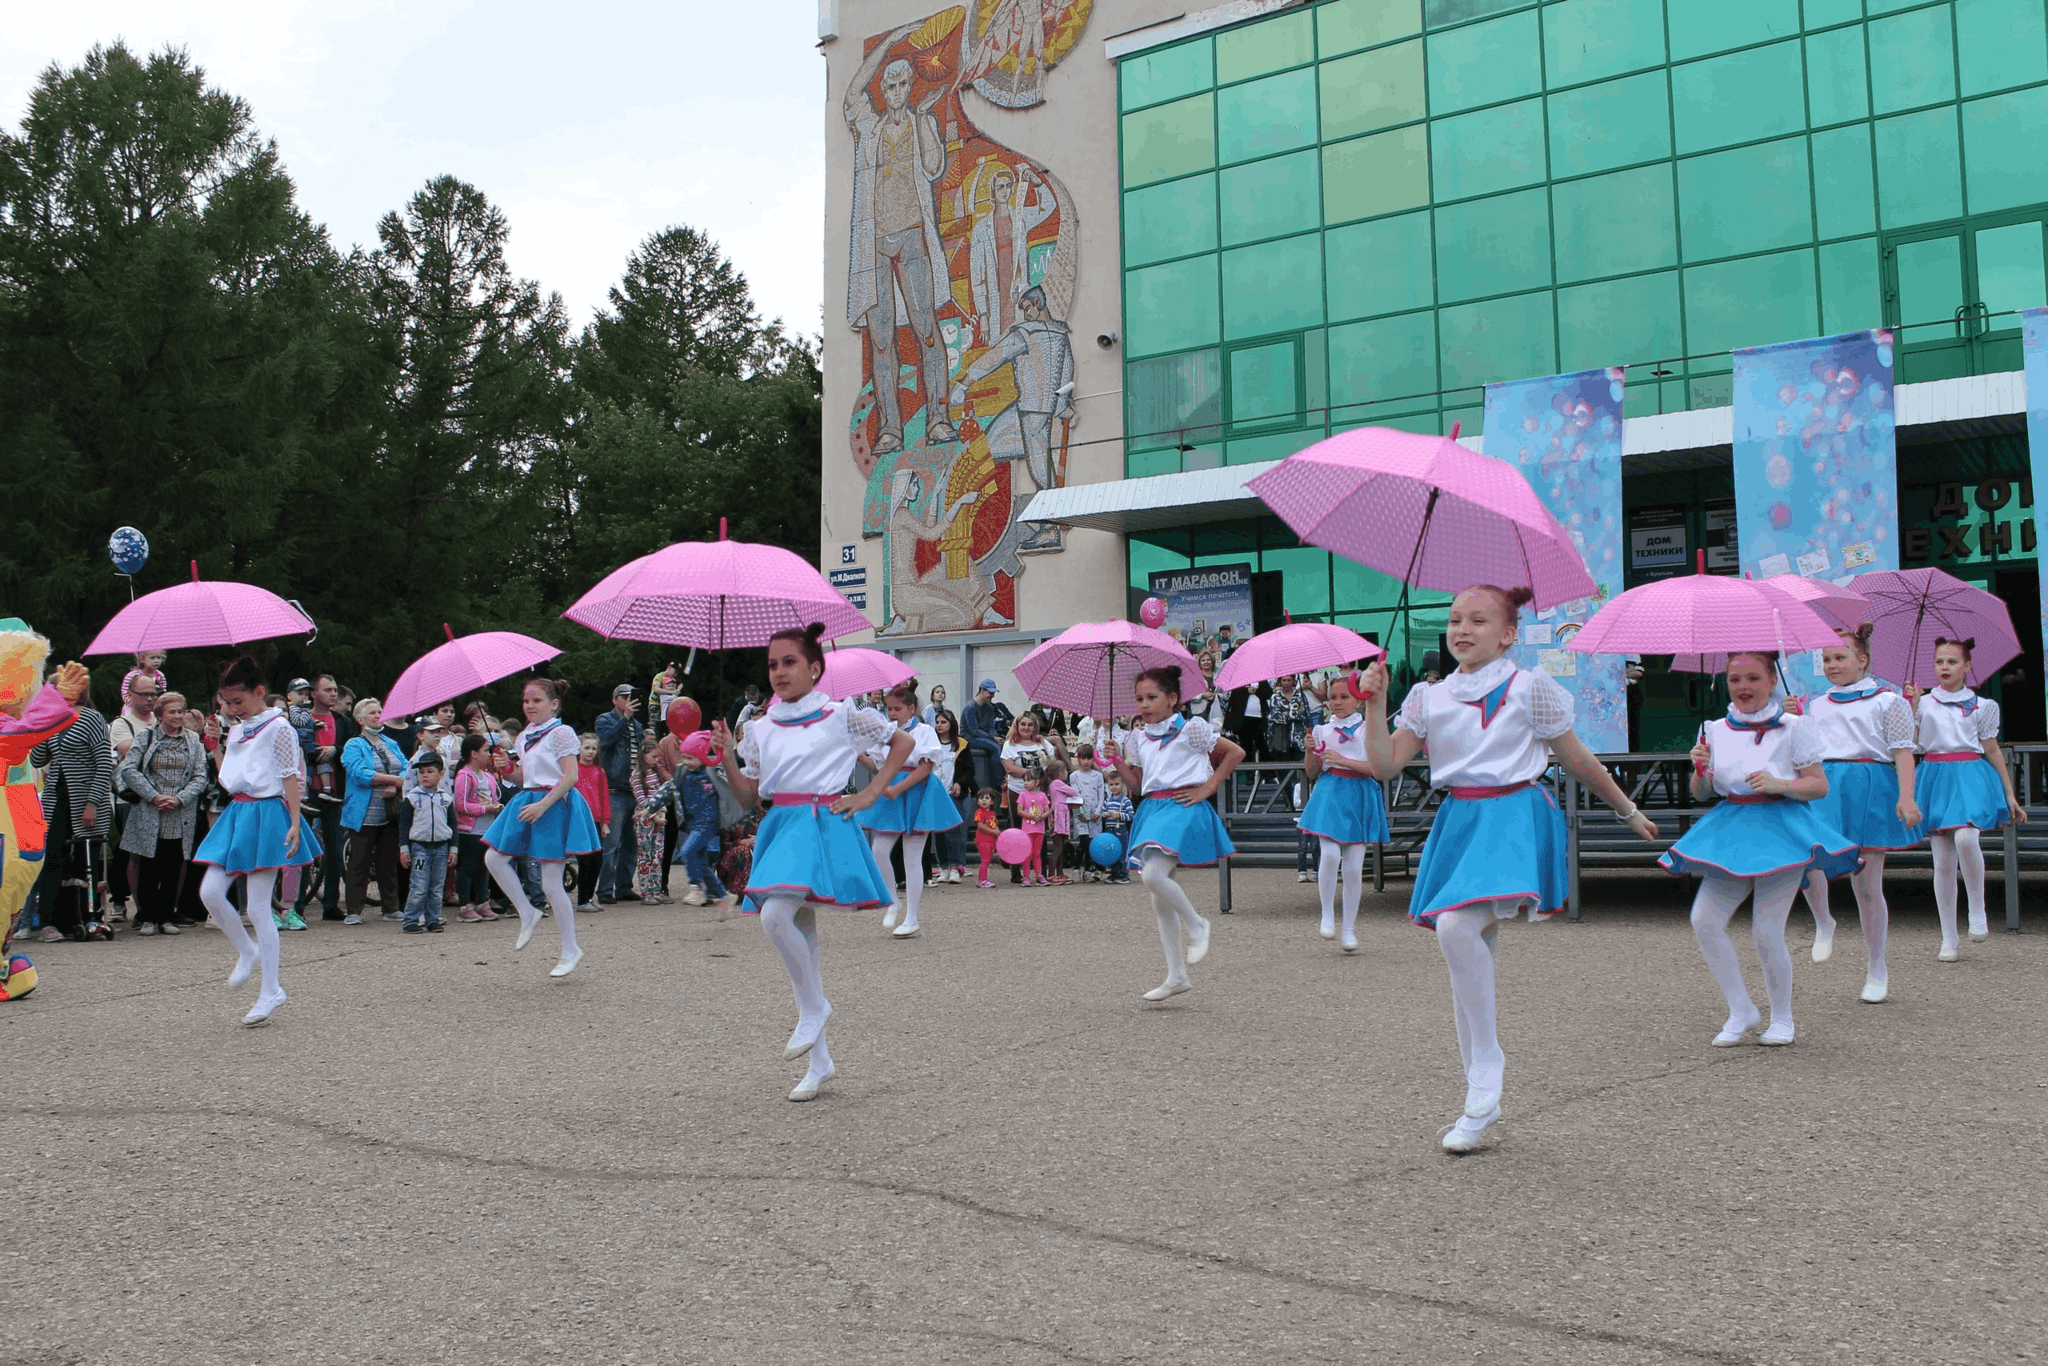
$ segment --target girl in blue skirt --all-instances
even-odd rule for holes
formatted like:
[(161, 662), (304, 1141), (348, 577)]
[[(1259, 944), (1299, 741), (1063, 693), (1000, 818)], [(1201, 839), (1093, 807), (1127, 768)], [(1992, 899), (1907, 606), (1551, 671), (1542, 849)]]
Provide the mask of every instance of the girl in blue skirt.
[(1969, 891), (1969, 930), (1972, 941), (1983, 942), (1989, 935), (1980, 831), (2001, 829), (2008, 819), (2027, 822), (1997, 740), (2001, 713), (1997, 701), (1978, 697), (1966, 682), (1975, 639), (1937, 639), (1934, 660), (1939, 687), (1923, 695), (1910, 691), (1917, 704), (1918, 742), (1925, 755), (1915, 779), (1915, 791), (1929, 837), (1934, 866), (1935, 895), (1942, 936), (1939, 961), (1952, 962), (1958, 959), (1957, 884), (1958, 870)]
[[(893, 881), (882, 872), (854, 816), (874, 803), (909, 759), (914, 741), (880, 714), (833, 699), (816, 687), (824, 668), (820, 623), (803, 630), (778, 632), (767, 644), (767, 670), (775, 701), (747, 724), (736, 748), (722, 720), (713, 724), (714, 739), (724, 751), (723, 768), (734, 797), (749, 810), (766, 798), (773, 803), (757, 830), (745, 894), (760, 908), (762, 926), (788, 969), (800, 1017), (782, 1055), (787, 1062), (809, 1055), (808, 1071), (788, 1099), (810, 1102), (836, 1071), (826, 1043), (826, 1025), (833, 1010), (823, 991), (814, 906), (853, 911), (892, 905)], [(844, 794), (860, 754), (877, 743), (888, 746), (875, 778), (857, 794)]]
[(562, 954), (549, 975), (564, 978), (576, 969), (583, 955), (576, 936), (574, 904), (564, 887), (567, 860), (599, 851), (601, 840), (593, 814), (577, 787), (581, 743), (575, 731), (560, 720), (557, 712), (568, 685), (560, 680), (530, 679), (522, 691), (522, 709), (529, 724), (512, 740), (523, 788), (507, 802), (484, 836), (486, 869), (519, 913), (521, 925), (514, 949), (522, 949), (530, 942), (541, 918), (522, 888), (515, 859), (531, 859), (539, 865), (543, 891), (561, 934)]
[(1109, 746), (1117, 770), (1129, 790), (1139, 795), (1125, 862), (1138, 871), (1154, 905), (1167, 964), (1167, 977), (1161, 985), (1142, 994), (1145, 1000), (1160, 1001), (1191, 989), (1186, 969), (1206, 957), (1211, 929), (1172, 876), (1180, 866), (1211, 867), (1235, 851), (1212, 801), (1215, 793), (1241, 761), (1244, 752), (1205, 719), (1180, 717), (1181, 669), (1170, 665), (1138, 673), (1134, 685), (1137, 724), (1122, 747)]
[(1383, 779), (1397, 774), (1428, 746), (1431, 785), (1449, 790), (1436, 815), (1418, 868), (1410, 919), (1434, 929), (1449, 970), (1459, 1043), (1468, 1085), (1463, 1112), (1442, 1139), (1446, 1152), (1470, 1152), (1500, 1113), (1505, 1058), (1496, 1033), (1495, 947), (1499, 923), (1526, 910), (1532, 922), (1564, 910), (1568, 888), (1565, 818), (1539, 781), (1554, 760), (1612, 808), (1643, 839), (1655, 839), (1658, 827), (1636, 808), (1573, 730), (1574, 700), (1546, 673), (1519, 670), (1505, 654), (1519, 636), (1519, 608), (1533, 598), (1529, 589), (1480, 585), (1458, 594), (1449, 611), (1446, 640), (1459, 668), (1441, 682), (1416, 684), (1405, 700), (1390, 734), (1386, 718), (1388, 670), (1377, 660), (1360, 677), (1367, 700), (1367, 737), (1375, 770)]
[[(1861, 1000), (1882, 1003), (1888, 996), (1887, 963), (1888, 907), (1881, 888), (1887, 853), (1919, 843), (1921, 812), (1915, 800), (1915, 720), (1912, 706), (1898, 692), (1868, 676), (1871, 625), (1865, 622), (1856, 632), (1842, 632), (1841, 645), (1823, 650), (1823, 670), (1832, 686), (1826, 693), (1806, 699), (1803, 712), (1823, 762), (1828, 792), (1810, 804), (1814, 815), (1858, 845), (1864, 863), (1850, 878), (1868, 951), (1868, 968)], [(1828, 909), (1828, 877), (1816, 868), (1808, 874), (1804, 892), (1817, 922), (1812, 959), (1825, 962), (1832, 954), (1835, 922)]]
[(1729, 1017), (1712, 1041), (1717, 1048), (1737, 1045), (1763, 1021), (1745, 985), (1727, 926), (1744, 899), (1752, 899), (1752, 928), (1772, 1017), (1758, 1041), (1768, 1046), (1793, 1043), (1792, 964), (1784, 936), (1791, 905), (1810, 869), (1831, 877), (1855, 872), (1861, 862), (1856, 842), (1827, 824), (1810, 805), (1828, 794), (1819, 730), (1804, 717), (1787, 714), (1775, 697), (1777, 656), (1774, 652), (1731, 654), (1724, 674), (1731, 702), (1727, 717), (1707, 724), (1693, 752), (1692, 796), (1701, 801), (1722, 797), (1659, 861), (1668, 872), (1701, 876), (1690, 919), (1702, 953), (1729, 1006)]
[(1320, 934), (1326, 939), (1338, 937), (1335, 909), (1340, 871), (1345, 892), (1340, 946), (1347, 955), (1358, 948), (1355, 925), (1362, 895), (1362, 870), (1368, 844), (1384, 843), (1389, 837), (1384, 795), (1368, 753), (1357, 673), (1330, 680), (1324, 703), (1333, 720), (1312, 729), (1304, 765), (1313, 790), (1297, 824), (1301, 830), (1319, 840), (1321, 853), (1318, 881), (1321, 909)]
[[(920, 932), (919, 911), (924, 882), (922, 856), (929, 834), (958, 827), (962, 820), (946, 785), (933, 770), (942, 747), (934, 729), (918, 718), (918, 693), (914, 679), (894, 687), (885, 696), (885, 709), (898, 734), (910, 736), (912, 746), (904, 772), (880, 792), (879, 798), (856, 816), (859, 825), (869, 833), (874, 861), (887, 878), (892, 849), (898, 839), (902, 840), (906, 887), (899, 926), (899, 908), (891, 903), (882, 922), (898, 938), (914, 937)], [(879, 746), (862, 757), (861, 763), (875, 770), (886, 760), (886, 747)]]
[[(219, 780), (232, 798), (194, 854), (194, 862), (206, 866), (199, 893), (212, 919), (238, 951), (238, 962), (229, 979), (230, 989), (240, 987), (261, 962), (259, 998), (242, 1023), (262, 1026), (287, 999), (280, 982), (280, 944), (277, 924), (271, 913), (271, 893), (280, 870), (309, 863), (313, 855), (301, 839), (301, 755), (297, 736), (279, 708), (264, 708), (265, 680), (260, 666), (246, 654), (231, 662), (221, 674), (217, 694), (230, 725), (222, 739)], [(253, 940), (228, 896), (234, 878), (242, 878)]]

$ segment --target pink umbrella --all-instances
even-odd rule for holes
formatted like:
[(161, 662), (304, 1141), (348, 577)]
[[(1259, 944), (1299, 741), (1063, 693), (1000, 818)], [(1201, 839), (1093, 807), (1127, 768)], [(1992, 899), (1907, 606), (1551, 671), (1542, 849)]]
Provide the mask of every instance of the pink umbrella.
[(384, 703), (385, 710), (395, 717), (422, 712), (561, 654), (560, 648), (518, 633), (498, 631), (479, 633), (457, 638), (444, 622), (447, 641), (409, 665), (390, 689)]
[[(1841, 628), (1852, 630), (1866, 620), (1869, 604), (1864, 595), (1828, 582), (1786, 572), (1755, 581), (1759, 587), (1804, 603), (1824, 619)], [(1675, 655), (1670, 666), (1675, 672), (1718, 673), (1726, 670), (1727, 653), (1722, 652), (1710, 655), (1686, 654)]]
[(831, 586), (813, 565), (789, 551), (775, 546), (722, 540), (711, 542), (680, 542), (631, 562), (607, 576), (562, 615), (605, 636), (711, 649), (764, 646), (776, 632), (822, 621), (826, 640), (870, 628), (868, 620)]
[(1701, 573), (1653, 582), (1623, 592), (1598, 610), (1566, 646), (1571, 650), (1589, 653), (1628, 653), (1717, 656), (1749, 650), (1776, 651), (1823, 648), (1840, 642), (1836, 628), (1805, 603), (1759, 582)]
[(1592, 595), (1596, 587), (1570, 537), (1515, 466), (1467, 450), (1454, 440), (1377, 428), (1361, 428), (1341, 433), (1289, 457), (1247, 484), (1304, 541), (1402, 579), (1404, 585), (1453, 591), (1479, 583), (1533, 588), (1536, 606), (1545, 607)]
[(1218, 671), (1215, 682), (1218, 691), (1226, 692), (1258, 682), (1340, 665), (1384, 654), (1382, 648), (1354, 632), (1330, 623), (1291, 623), (1244, 639)]
[(230, 581), (200, 581), (196, 561), (192, 563), (192, 581), (143, 595), (116, 613), (83, 653), (87, 656), (234, 645), (282, 636), (315, 633), (316, 625), (298, 606), (258, 586)]
[(831, 650), (827, 655), (825, 668), (818, 685), (830, 697), (842, 699), (877, 690), (886, 690), (915, 676), (915, 669), (883, 651), (859, 647)]
[(1871, 668), (1874, 675), (1892, 682), (1937, 686), (1934, 661), (1936, 638), (1976, 640), (1967, 679), (1974, 684), (1990, 677), (2022, 651), (2004, 600), (1935, 568), (1868, 572), (1852, 579), (1852, 587), (1869, 600), (1868, 618), (1873, 624)]
[(1079, 624), (1040, 644), (1012, 672), (1030, 701), (1097, 718), (1129, 713), (1136, 674), (1157, 666), (1179, 665), (1190, 696), (1199, 687), (1202, 676), (1197, 661), (1182, 645), (1160, 630), (1121, 620)]

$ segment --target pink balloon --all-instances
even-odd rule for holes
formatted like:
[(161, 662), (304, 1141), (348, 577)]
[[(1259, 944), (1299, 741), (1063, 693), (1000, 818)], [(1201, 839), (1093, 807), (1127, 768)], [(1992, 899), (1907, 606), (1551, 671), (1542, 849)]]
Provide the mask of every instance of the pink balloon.
[(1156, 597), (1149, 597), (1141, 604), (1139, 615), (1141, 624), (1154, 629), (1160, 628), (1167, 616), (1167, 605), (1163, 600)]
[(995, 848), (999, 858), (1007, 864), (1015, 865), (1020, 864), (1028, 858), (1030, 853), (1030, 837), (1021, 829), (1013, 828), (1002, 832), (997, 839)]

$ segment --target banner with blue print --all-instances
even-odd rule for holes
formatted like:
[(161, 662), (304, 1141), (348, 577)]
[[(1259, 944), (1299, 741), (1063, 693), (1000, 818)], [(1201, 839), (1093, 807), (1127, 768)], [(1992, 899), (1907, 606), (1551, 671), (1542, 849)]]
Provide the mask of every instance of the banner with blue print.
[[(2027, 415), (2032, 484), (2035, 490), (2048, 489), (2048, 308), (2033, 308), (2022, 312), (2024, 365), (2027, 394)], [(2041, 575), (2040, 608), (2044, 631), (2048, 631), (2048, 572)]]
[(1621, 590), (1625, 559), (1621, 481), (1623, 372), (1616, 368), (1486, 385), (1483, 453), (1516, 466), (1571, 536), (1596, 585), (1593, 596), (1524, 615), (1521, 640), (1514, 652), (1519, 667), (1548, 671), (1575, 699), (1578, 734), (1594, 752), (1615, 753), (1629, 749), (1625, 661), (1621, 656), (1577, 654), (1564, 648), (1594, 611)]

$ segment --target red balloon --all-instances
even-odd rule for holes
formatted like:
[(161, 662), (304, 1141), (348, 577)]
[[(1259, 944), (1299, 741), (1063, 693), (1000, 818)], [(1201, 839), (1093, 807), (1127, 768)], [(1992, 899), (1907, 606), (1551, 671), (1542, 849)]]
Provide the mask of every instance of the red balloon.
[(702, 714), (698, 704), (688, 697), (677, 697), (670, 702), (665, 714), (665, 721), (670, 733), (680, 740), (702, 727)]

